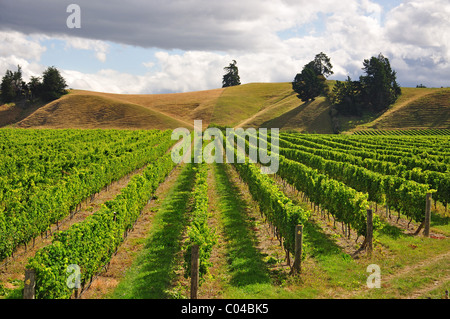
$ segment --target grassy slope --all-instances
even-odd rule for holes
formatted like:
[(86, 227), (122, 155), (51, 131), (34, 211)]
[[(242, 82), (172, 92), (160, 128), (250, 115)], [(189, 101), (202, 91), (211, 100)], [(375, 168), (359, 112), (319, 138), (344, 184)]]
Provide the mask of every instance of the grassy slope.
[(203, 120), (205, 127), (209, 123), (217, 100), (225, 89), (214, 89), (212, 90), (198, 91), (185, 93), (163, 94), (119, 94), (103, 93), (84, 91), (73, 91), (77, 94), (88, 94), (96, 96), (100, 96), (117, 101), (135, 104), (150, 110), (164, 114), (186, 123), (184, 127), (189, 124), (192, 128), (194, 120)]
[[(267, 114), (270, 116), (277, 107), (287, 105), (287, 108), (292, 107), (292, 98), (294, 94), (289, 83), (253, 83), (227, 88), (217, 101), (212, 120), (213, 123), (221, 125), (238, 126), (253, 126), (255, 116), (261, 116), (261, 114)], [(294, 103), (298, 105), (298, 99), (295, 98)]]
[(255, 83), (227, 88), (217, 101), (214, 113), (211, 122), (216, 124), (247, 128), (250, 127), (256, 127), (279, 128), (283, 130), (295, 130), (305, 132), (332, 133), (331, 120), (328, 110), (329, 105), (322, 96), (311, 103), (303, 103), (292, 90), (291, 83), (287, 82), (280, 83)]
[(299, 100), (297, 101), (298, 105), (290, 109), (286, 112), (273, 118), (269, 118), (264, 122), (260, 124), (263, 127), (272, 128), (279, 128), (282, 130), (292, 130), (310, 133), (318, 133), (329, 134), (333, 133), (331, 118), (329, 112), (329, 104), (324, 97), (319, 97), (314, 101), (306, 103), (303, 103)]
[(45, 104), (41, 102), (35, 102), (30, 104), (25, 108), (23, 103), (9, 103), (0, 105), (0, 127), (7, 126), (20, 121), (27, 117)]
[(450, 88), (402, 88), (402, 94), (396, 103), (385, 112), (378, 117), (367, 123), (358, 126), (351, 130), (372, 129), (391, 129), (402, 128), (406, 129), (419, 128), (450, 128)]
[(133, 129), (148, 129), (152, 128), (159, 129), (174, 128), (187, 125), (186, 124), (165, 114), (135, 104), (123, 102), (100, 96), (76, 94), (69, 94), (40, 108), (23, 120), (17, 123), (16, 127), (27, 128), (81, 128), (85, 129), (98, 128)]

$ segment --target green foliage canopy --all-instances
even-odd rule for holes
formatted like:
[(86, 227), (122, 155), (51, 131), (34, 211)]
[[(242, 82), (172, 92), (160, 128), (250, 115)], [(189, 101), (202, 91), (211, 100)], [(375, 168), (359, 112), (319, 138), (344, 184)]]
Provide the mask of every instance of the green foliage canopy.
[(316, 97), (323, 95), (327, 95), (329, 90), (326, 81), (326, 77), (333, 74), (332, 67), (330, 60), (331, 59), (322, 52), (315, 56), (315, 59), (304, 66), (301, 72), (296, 75), (292, 83), (292, 87), (302, 101), (306, 102), (310, 100), (314, 101)]
[(337, 81), (329, 98), (339, 113), (346, 115), (356, 115), (360, 116), (364, 111), (379, 112), (385, 110), (396, 101), (401, 94), (401, 89), (396, 80), (396, 72), (392, 70), (388, 59), (381, 54), (370, 59), (365, 59), (363, 63), (365, 75), (361, 76), (359, 81), (352, 81), (350, 77), (344, 82)]
[(30, 81), (26, 84), (22, 79), (22, 71), (20, 65), (18, 65), (18, 70), (14, 72), (8, 69), (3, 77), (0, 88), (1, 92), (0, 96), (3, 103), (8, 103), (23, 100), (33, 100), (40, 97), (43, 101), (48, 102), (59, 98), (63, 95), (67, 93), (66, 89), (67, 85), (59, 70), (55, 67), (48, 67), (43, 73), (42, 80), (41, 82), (41, 77), (31, 76)]

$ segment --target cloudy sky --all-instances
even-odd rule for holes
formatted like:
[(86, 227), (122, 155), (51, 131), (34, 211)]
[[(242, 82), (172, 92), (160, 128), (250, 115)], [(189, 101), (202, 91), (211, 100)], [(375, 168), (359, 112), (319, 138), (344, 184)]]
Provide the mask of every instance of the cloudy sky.
[[(0, 0), (0, 76), (8, 69), (15, 71), (18, 64), (22, 66), (25, 81), (31, 76), (40, 76), (47, 66), (56, 66), (62, 73), (71, 88), (118, 93), (164, 93), (203, 90), (221, 87), (223, 68), (233, 60), (237, 61), (242, 83), (261, 82), (289, 82), (318, 52), (325, 52), (331, 59), (335, 73), (330, 79), (344, 80), (348, 76), (357, 79), (362, 73), (362, 61), (380, 53), (389, 58), (401, 86), (415, 86), (421, 83), (428, 86), (450, 86), (450, 2), (446, 0), (317, 0), (313, 1), (301, 0), (133, 0), (129, 1), (109, 0)], [(73, 12), (66, 10), (71, 3), (80, 7), (80, 28), (68, 28), (67, 21)]]

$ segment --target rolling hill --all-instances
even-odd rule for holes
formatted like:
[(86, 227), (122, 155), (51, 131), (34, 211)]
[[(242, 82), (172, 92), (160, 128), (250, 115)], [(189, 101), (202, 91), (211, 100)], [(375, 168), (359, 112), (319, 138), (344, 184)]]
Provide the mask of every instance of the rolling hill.
[(106, 97), (89, 94), (69, 94), (44, 106), (16, 124), (20, 128), (76, 128), (83, 129), (104, 128), (127, 129), (146, 129), (150, 128), (161, 129), (173, 129), (187, 124), (175, 118), (160, 112), (149, 109), (137, 104), (110, 99)]
[[(71, 90), (69, 94), (46, 105), (36, 105), (26, 108), (22, 105), (0, 105), (0, 126), (11, 126), (21, 128), (88, 128), (145, 129), (173, 129), (179, 127), (193, 128), (193, 120), (202, 120), (205, 128), (210, 124), (234, 127), (277, 127), (283, 130), (292, 130), (313, 133), (332, 133), (336, 120), (330, 111), (330, 105), (323, 96), (311, 102), (303, 103), (292, 90), (290, 81), (281, 83), (253, 83), (232, 87), (184, 93), (164, 94), (116, 94), (77, 90)], [(359, 118), (351, 117), (339, 119), (341, 128), (348, 132), (369, 129), (420, 128), (450, 128), (450, 89), (402, 88), (403, 94), (393, 106), (382, 114), (373, 114)]]
[(403, 94), (394, 105), (381, 115), (374, 120), (364, 125), (357, 127), (356, 130), (367, 129), (418, 129), (441, 128), (450, 128), (450, 89), (420, 88), (402, 88)]

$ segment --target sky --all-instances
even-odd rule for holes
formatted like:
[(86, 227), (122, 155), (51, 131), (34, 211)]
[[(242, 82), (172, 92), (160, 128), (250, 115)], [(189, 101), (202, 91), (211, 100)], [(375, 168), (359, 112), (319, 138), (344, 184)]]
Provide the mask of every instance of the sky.
[[(381, 53), (388, 58), (401, 86), (412, 87), (421, 84), (431, 87), (450, 87), (450, 0), (317, 0), (313, 1), (299, 0), (127, 0), (0, 0), (0, 77), (8, 70), (17, 71), (17, 65), (21, 65), (24, 80), (28, 81), (31, 76), (41, 76), (46, 67), (55, 66), (60, 70), (70, 88), (114, 93), (143, 94), (186, 92), (221, 88), (225, 67), (236, 59), (242, 84), (257, 82), (290, 82), (317, 53), (324, 52), (331, 60), (334, 73), (329, 79), (344, 80), (349, 76), (357, 80), (362, 73), (363, 61)], [(74, 13), (70, 4), (79, 5), (79, 19), (74, 19)], [(68, 27), (79, 21), (79, 27)]]

